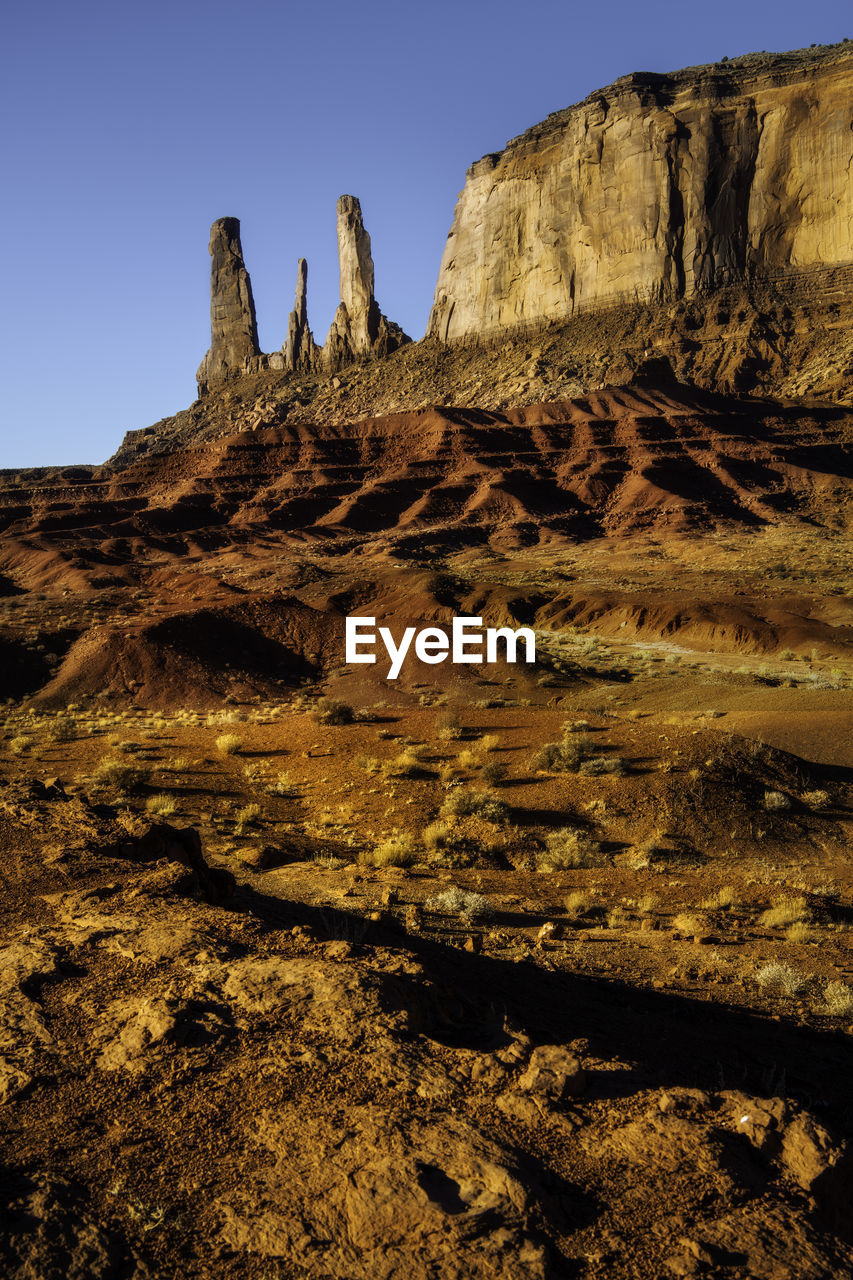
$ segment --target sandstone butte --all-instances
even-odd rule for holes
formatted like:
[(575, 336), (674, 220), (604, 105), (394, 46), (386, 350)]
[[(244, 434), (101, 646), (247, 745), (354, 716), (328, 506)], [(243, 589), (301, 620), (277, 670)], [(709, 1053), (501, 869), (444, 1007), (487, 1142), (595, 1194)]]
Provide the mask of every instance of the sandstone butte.
[(428, 334), (447, 344), (521, 326), (531, 326), (622, 303), (688, 299), (737, 282), (787, 282), (805, 291), (842, 288), (848, 297), (853, 268), (853, 41), (785, 54), (757, 54), (668, 74), (635, 73), (544, 120), (468, 169), (440, 267)]

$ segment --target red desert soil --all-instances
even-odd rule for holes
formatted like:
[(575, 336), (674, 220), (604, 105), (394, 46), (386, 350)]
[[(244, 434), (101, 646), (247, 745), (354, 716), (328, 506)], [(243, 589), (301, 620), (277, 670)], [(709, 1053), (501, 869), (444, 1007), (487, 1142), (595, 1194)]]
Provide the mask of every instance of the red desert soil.
[[(806, 1280), (853, 1276), (851, 1123), (853, 662), (850, 556), (850, 409), (743, 399), (649, 383), (516, 410), (433, 408), (341, 425), (284, 425), (205, 440), (116, 469), (80, 467), (0, 474), (0, 839), (6, 872), (0, 881), (0, 1165), (8, 1207), (0, 1231), (1, 1274), (31, 1280), (198, 1277), (213, 1280), (499, 1280), (689, 1276)], [(378, 625), (448, 627), (456, 614), (536, 629), (535, 665), (429, 666), (409, 658), (400, 674), (344, 662), (344, 619), (374, 615)]]

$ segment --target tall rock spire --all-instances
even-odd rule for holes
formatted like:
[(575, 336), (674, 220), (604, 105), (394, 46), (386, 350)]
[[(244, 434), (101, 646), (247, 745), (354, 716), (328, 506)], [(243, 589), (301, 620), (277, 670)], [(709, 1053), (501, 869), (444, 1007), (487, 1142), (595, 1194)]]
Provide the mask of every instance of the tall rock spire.
[(283, 351), (285, 369), (292, 371), (310, 371), (314, 365), (316, 348), (307, 318), (307, 261), (301, 258), (298, 262), (296, 291), (294, 308), (289, 317), (287, 338)]
[(211, 228), (209, 247), (211, 258), (211, 345), (200, 366), (197, 375), (200, 395), (209, 389), (211, 384), (226, 379), (229, 375), (248, 372), (257, 367), (260, 351), (251, 282), (244, 263), (240, 235), (240, 223), (237, 218), (225, 217), (215, 221)]
[(386, 355), (412, 340), (401, 329), (382, 314), (374, 297), (374, 273), (370, 238), (364, 226), (359, 199), (350, 195), (342, 195), (337, 202), (337, 226), (341, 300), (323, 350), (324, 364), (332, 371), (358, 360)]

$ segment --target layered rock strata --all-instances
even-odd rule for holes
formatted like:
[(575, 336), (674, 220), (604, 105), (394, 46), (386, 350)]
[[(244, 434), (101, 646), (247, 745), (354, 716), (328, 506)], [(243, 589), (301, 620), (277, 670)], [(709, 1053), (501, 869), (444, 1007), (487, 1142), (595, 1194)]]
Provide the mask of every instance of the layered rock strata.
[(202, 394), (213, 383), (256, 368), (260, 351), (254, 303), (250, 278), (244, 263), (240, 235), (240, 223), (238, 218), (226, 217), (215, 221), (211, 228), (209, 246), (211, 261), (211, 345), (203, 359), (196, 376)]
[(822, 278), (853, 263), (853, 42), (827, 48), (779, 55), (755, 55), (666, 75), (644, 73), (626, 76), (577, 105), (556, 113), (469, 169), (443, 256), (428, 332), (446, 343), (516, 327), (565, 320), (584, 309), (593, 310), (626, 301), (669, 301), (688, 298), (740, 281), (802, 279), (805, 291), (820, 290)]

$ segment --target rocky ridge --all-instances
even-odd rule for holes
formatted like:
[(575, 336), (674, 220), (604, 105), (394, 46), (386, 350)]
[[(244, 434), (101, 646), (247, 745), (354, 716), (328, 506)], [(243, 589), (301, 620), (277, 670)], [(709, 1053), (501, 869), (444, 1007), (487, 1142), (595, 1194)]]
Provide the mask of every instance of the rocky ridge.
[(380, 358), (411, 341), (401, 328), (383, 316), (374, 295), (374, 272), (370, 238), (364, 226), (359, 199), (345, 194), (337, 203), (337, 227), (341, 299), (324, 348), (317, 348), (307, 322), (307, 260), (299, 259), (295, 305), (289, 317), (287, 336), (281, 350), (268, 355), (260, 352), (251, 283), (243, 259), (238, 218), (221, 218), (212, 225), (210, 240), (211, 270), (211, 345), (196, 374), (201, 397), (231, 380), (264, 370), (304, 373), (317, 369), (330, 375), (354, 362)]

